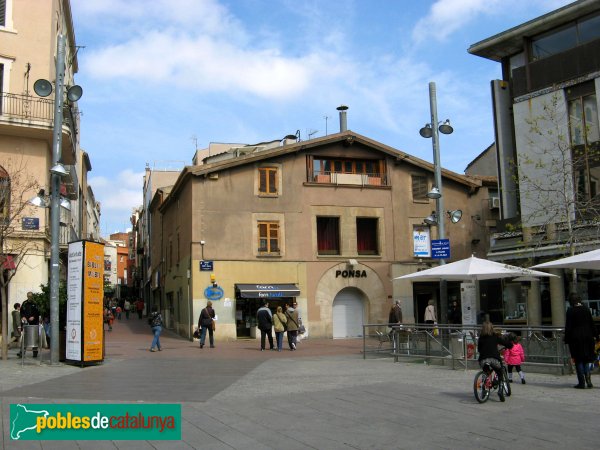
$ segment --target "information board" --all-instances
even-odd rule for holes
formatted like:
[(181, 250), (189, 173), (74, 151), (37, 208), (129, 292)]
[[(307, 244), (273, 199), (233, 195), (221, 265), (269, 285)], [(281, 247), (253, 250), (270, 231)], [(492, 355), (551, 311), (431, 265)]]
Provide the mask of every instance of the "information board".
[(438, 259), (450, 259), (450, 243), (449, 239), (438, 239), (431, 241), (431, 257)]
[(67, 297), (66, 360), (80, 362), (98, 362), (103, 360), (104, 348), (103, 324), (104, 268), (104, 244), (89, 241), (77, 241), (69, 244), (68, 262)]

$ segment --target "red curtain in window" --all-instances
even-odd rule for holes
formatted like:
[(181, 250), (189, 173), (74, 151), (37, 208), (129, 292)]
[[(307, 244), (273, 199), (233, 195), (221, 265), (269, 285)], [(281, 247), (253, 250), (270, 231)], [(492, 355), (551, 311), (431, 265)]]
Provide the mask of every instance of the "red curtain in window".
[(360, 254), (377, 254), (377, 219), (364, 218), (362, 219), (357, 219), (357, 252)]
[(323, 254), (339, 254), (339, 219), (330, 217), (319, 217), (317, 220), (317, 231), (318, 253)]

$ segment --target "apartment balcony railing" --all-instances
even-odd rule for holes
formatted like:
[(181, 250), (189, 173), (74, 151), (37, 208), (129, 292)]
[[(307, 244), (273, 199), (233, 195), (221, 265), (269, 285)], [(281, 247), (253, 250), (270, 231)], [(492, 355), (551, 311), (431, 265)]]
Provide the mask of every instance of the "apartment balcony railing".
[(24, 95), (2, 92), (0, 106), (0, 115), (10, 117), (29, 120), (42, 120), (52, 122), (54, 114), (54, 99), (40, 98)]
[[(0, 126), (8, 126), (29, 127), (33, 124), (47, 128), (48, 132), (48, 139), (52, 139), (52, 127), (54, 120), (54, 99), (35, 97), (28, 95), (0, 92)], [(63, 143), (61, 159), (64, 164), (72, 165), (76, 163), (77, 156), (79, 125), (79, 112), (76, 104), (71, 104), (65, 101), (63, 105)]]
[(372, 186), (388, 186), (386, 178), (384, 174), (374, 173), (350, 173), (328, 172), (314, 172), (311, 182), (321, 184), (351, 185)]

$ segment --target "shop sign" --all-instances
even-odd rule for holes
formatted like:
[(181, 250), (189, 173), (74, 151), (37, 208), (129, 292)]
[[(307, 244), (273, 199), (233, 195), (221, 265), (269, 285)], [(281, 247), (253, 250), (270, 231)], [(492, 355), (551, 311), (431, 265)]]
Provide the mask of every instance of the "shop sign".
[(336, 278), (340, 277), (345, 278), (366, 278), (367, 274), (365, 270), (336, 270), (335, 275)]
[(414, 257), (430, 257), (431, 253), (430, 246), (430, 235), (428, 227), (415, 227), (413, 230), (413, 253)]
[(223, 289), (219, 286), (213, 286), (211, 285), (206, 288), (204, 292), (205, 298), (212, 301), (216, 300), (220, 300), (223, 297), (224, 293)]

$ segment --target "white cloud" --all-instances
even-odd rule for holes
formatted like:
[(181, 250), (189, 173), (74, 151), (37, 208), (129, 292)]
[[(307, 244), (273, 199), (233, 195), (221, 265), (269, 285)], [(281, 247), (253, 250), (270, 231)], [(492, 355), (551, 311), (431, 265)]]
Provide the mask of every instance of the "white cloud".
[(282, 56), (277, 49), (254, 50), (237, 47), (231, 43), (208, 37), (183, 36), (162, 31), (151, 31), (142, 37), (138, 37), (125, 43), (103, 49), (89, 56), (85, 70), (99, 79), (127, 79), (150, 83), (167, 83), (190, 88), (192, 92), (225, 91), (231, 90), (248, 92), (258, 96), (275, 98), (283, 97), (291, 92), (302, 91), (309, 85), (310, 73), (306, 61), (301, 58), (292, 59)]
[(540, 10), (540, 14), (554, 10), (571, 2), (573, 0), (528, 0), (524, 3), (520, 0), (437, 0), (431, 7), (428, 15), (419, 20), (413, 28), (412, 36), (414, 43), (422, 43), (429, 39), (434, 39), (438, 41), (442, 41), (467, 24), (473, 22), (480, 16), (485, 15), (491, 17), (498, 15), (505, 15), (516, 10), (522, 11), (525, 7), (529, 10)]
[(489, 13), (500, 3), (499, 0), (438, 0), (432, 6), (428, 15), (418, 21), (413, 30), (412, 37), (415, 42), (420, 43), (427, 39), (431, 38), (441, 41), (447, 38), (450, 34), (471, 21), (477, 16), (483, 13)]
[(90, 177), (88, 181), (94, 192), (95, 199), (101, 203), (101, 221), (110, 232), (117, 231), (123, 231), (123, 227), (128, 224), (129, 217), (133, 208), (136, 208), (142, 204), (142, 196), (143, 178), (144, 172), (136, 172), (128, 169), (115, 174), (114, 178), (109, 178), (102, 176)]

